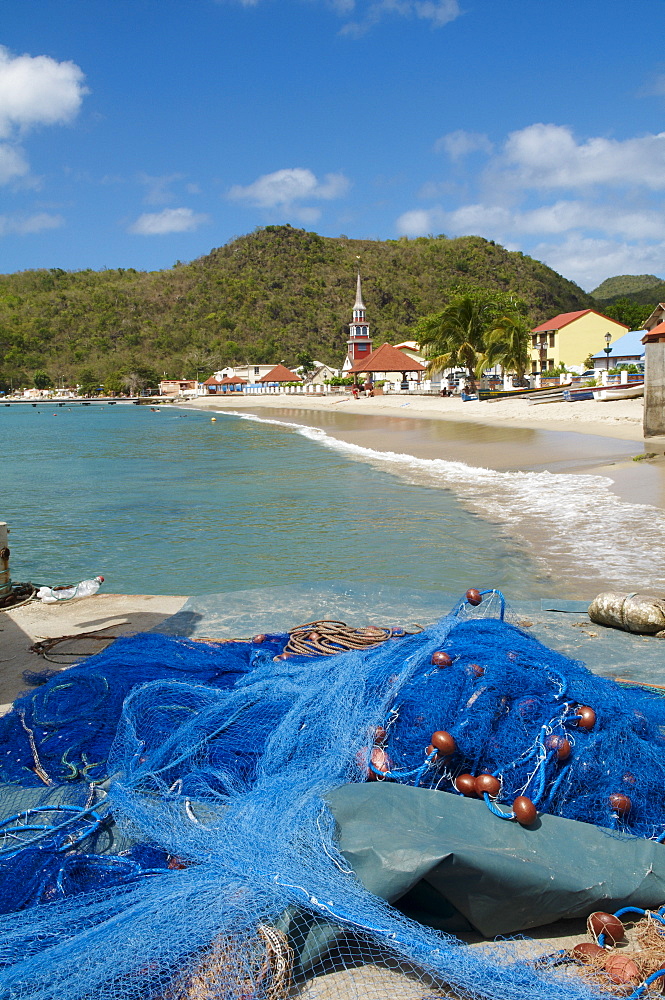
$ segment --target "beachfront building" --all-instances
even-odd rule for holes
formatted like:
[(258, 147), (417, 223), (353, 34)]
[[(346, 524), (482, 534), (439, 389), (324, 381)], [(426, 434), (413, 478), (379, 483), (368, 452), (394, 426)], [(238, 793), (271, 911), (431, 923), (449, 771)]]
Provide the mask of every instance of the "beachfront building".
[(661, 324), (665, 319), (665, 303), (660, 302), (644, 322), (643, 325), (644, 329), (648, 332), (652, 331), (655, 327)]
[(340, 373), (339, 369), (335, 369), (324, 363), (317, 361), (313, 361), (314, 367), (310, 372), (304, 372), (302, 367), (296, 367), (294, 370), (306, 385), (323, 385), (334, 377), (338, 377)]
[(630, 331), (609, 345), (609, 350), (603, 349), (592, 356), (594, 369), (608, 369), (616, 367), (633, 365), (644, 367), (645, 349), (642, 339), (647, 331), (643, 329), (636, 331)]
[(610, 345), (628, 331), (628, 327), (591, 309), (587, 309), (557, 315), (541, 324), (531, 331), (531, 366), (532, 374), (558, 367), (561, 363), (569, 367), (583, 366), (587, 357), (594, 354), (606, 346), (605, 335), (610, 333)]
[(174, 397), (191, 396), (195, 396), (199, 394), (199, 384), (197, 379), (163, 379), (159, 384), (159, 394), (165, 396)]
[(645, 376), (644, 427), (645, 446), (649, 449), (665, 453), (665, 322), (661, 322), (643, 335), (642, 342), (645, 347)]
[(397, 349), (402, 352), (413, 360), (415, 360), (422, 364), (426, 364), (426, 359), (421, 350), (419, 343), (415, 341), (406, 341), (393, 346)]
[(395, 376), (399, 373), (402, 380), (397, 380), (402, 388), (409, 388), (410, 382), (419, 382), (425, 370), (425, 366), (390, 344), (384, 343), (366, 358), (358, 361), (351, 368), (349, 374), (353, 375), (357, 381), (396, 381)]
[(274, 363), (269, 364), (250, 364), (227, 366), (213, 373), (215, 377), (219, 376), (221, 379), (225, 377), (233, 378), (238, 377), (251, 384), (256, 384), (274, 367)]
[(302, 380), (300, 376), (280, 363), (269, 370), (263, 377), (259, 379), (259, 383), (266, 384), (277, 385), (292, 382), (301, 382)]
[(247, 384), (247, 379), (237, 376), (229, 376), (213, 375), (203, 383), (206, 394), (211, 394), (215, 395), (224, 394), (231, 391), (242, 391), (243, 387)]
[(356, 364), (366, 360), (372, 352), (372, 340), (369, 333), (369, 325), (366, 318), (366, 309), (362, 295), (360, 272), (358, 273), (357, 282), (356, 298), (353, 308), (353, 317), (349, 327), (349, 336), (347, 342), (347, 355), (342, 367), (342, 376), (348, 375)]

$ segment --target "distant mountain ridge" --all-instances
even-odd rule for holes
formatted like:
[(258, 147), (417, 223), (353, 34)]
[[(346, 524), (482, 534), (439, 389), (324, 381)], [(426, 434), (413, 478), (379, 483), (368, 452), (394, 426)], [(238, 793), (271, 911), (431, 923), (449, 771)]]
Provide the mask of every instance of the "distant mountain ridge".
[(100, 377), (139, 363), (176, 377), (239, 362), (295, 362), (296, 353), (307, 349), (316, 359), (341, 367), (345, 351), (359, 267), (373, 345), (410, 339), (417, 319), (444, 306), (459, 286), (494, 288), (525, 299), (533, 325), (559, 313), (596, 306), (598, 301), (542, 263), (477, 236), (448, 239), (444, 236), (380, 241), (325, 237), (288, 226), (267, 226), (240, 237), (194, 261), (157, 272), (139, 272), (134, 269), (68, 272), (55, 268), (0, 276), (0, 379), (25, 380), (37, 369), (45, 369), (53, 377), (69, 383), (84, 366)]
[(622, 298), (626, 298), (638, 303), (647, 305), (665, 300), (665, 280), (661, 279), (654, 275), (620, 275), (605, 279), (596, 289), (590, 293), (597, 301), (609, 305)]

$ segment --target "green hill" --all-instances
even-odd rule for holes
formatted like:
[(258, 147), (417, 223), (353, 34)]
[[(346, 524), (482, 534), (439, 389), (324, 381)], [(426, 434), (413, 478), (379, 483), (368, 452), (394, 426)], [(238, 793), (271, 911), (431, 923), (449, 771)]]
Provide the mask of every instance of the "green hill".
[(620, 298), (628, 298), (641, 303), (649, 303), (659, 301), (665, 291), (665, 282), (654, 275), (621, 275), (605, 279), (596, 289), (589, 293), (600, 302), (610, 303)]
[(594, 306), (596, 300), (540, 262), (475, 236), (449, 240), (444, 237), (373, 241), (327, 238), (288, 226), (270, 226), (234, 240), (197, 260), (158, 272), (139, 272), (133, 269), (67, 272), (56, 268), (0, 276), (0, 381), (28, 384), (34, 371), (44, 369), (55, 382), (71, 383), (85, 367), (99, 377), (141, 365), (177, 377), (212, 370), (233, 362), (294, 362), (298, 351), (308, 350), (315, 358), (341, 366), (355, 292), (356, 268), (360, 266), (368, 318), (375, 345), (409, 339), (413, 326), (422, 315), (443, 308), (456, 286), (486, 287), (514, 293), (526, 300), (534, 324), (556, 313)]

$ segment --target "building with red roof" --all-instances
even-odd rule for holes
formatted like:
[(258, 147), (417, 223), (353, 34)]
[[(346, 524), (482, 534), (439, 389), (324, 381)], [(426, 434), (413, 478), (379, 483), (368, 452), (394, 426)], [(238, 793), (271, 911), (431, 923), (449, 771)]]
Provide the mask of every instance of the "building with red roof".
[(365, 359), (357, 361), (350, 370), (350, 374), (355, 376), (360, 375), (373, 376), (377, 379), (387, 379), (396, 373), (401, 373), (403, 382), (407, 381), (407, 373), (416, 373), (420, 380), (420, 374), (425, 371), (425, 366), (390, 344), (384, 343)]
[(274, 383), (297, 382), (303, 381), (300, 376), (280, 363), (272, 368), (269, 372), (258, 380), (262, 383)]
[(555, 368), (562, 364), (569, 366), (583, 366), (588, 357), (592, 356), (628, 331), (629, 327), (591, 309), (587, 309), (559, 314), (531, 330), (531, 367), (533, 373)]

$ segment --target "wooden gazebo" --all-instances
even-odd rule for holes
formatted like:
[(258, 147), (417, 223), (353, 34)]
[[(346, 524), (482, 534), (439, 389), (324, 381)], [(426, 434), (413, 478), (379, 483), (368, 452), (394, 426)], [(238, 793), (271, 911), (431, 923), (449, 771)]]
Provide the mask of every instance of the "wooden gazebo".
[(212, 375), (204, 384), (209, 394), (225, 393), (231, 391), (241, 391), (240, 386), (247, 384), (247, 379), (236, 376), (232, 377), (226, 376), (220, 379)]
[(357, 361), (352, 367), (349, 374), (353, 375), (354, 379), (361, 374), (368, 376), (382, 375), (387, 377), (391, 374), (401, 373), (402, 382), (407, 382), (407, 372), (415, 372), (419, 374), (426, 370), (425, 366), (388, 343), (384, 343), (370, 354), (367, 358)]
[(297, 382), (302, 382), (301, 376), (290, 370), (281, 363), (277, 365), (259, 380), (262, 383), (274, 383)]

